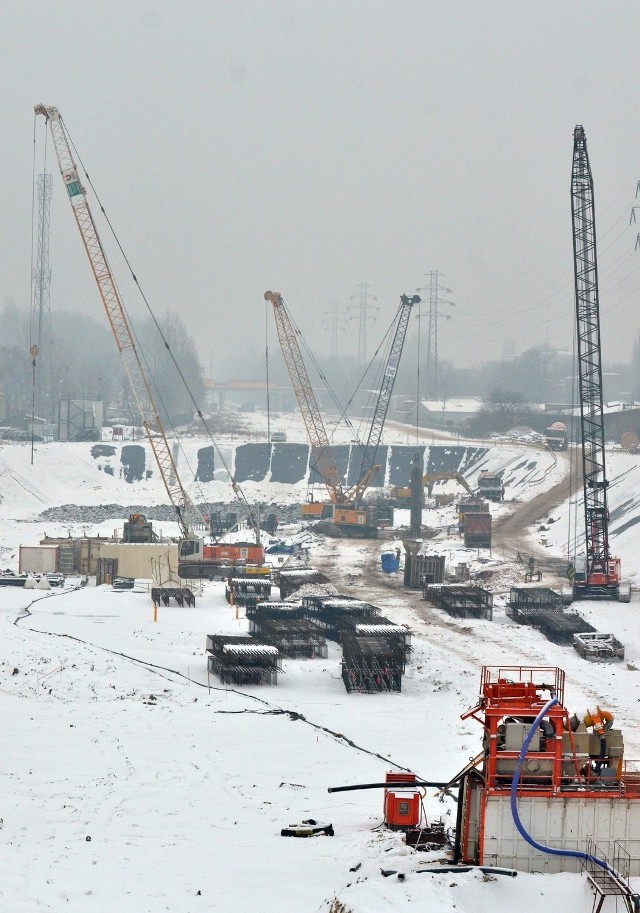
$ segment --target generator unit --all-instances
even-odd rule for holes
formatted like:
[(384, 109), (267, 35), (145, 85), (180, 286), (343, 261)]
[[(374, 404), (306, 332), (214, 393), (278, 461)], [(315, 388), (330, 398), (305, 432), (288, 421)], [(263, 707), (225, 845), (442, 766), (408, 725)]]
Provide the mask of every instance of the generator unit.
[[(420, 820), (420, 794), (416, 785), (416, 774), (407, 772), (395, 772), (391, 771), (386, 774), (386, 782), (394, 784), (392, 788), (384, 788), (384, 822), (387, 827), (399, 830), (403, 830), (417, 827)], [(406, 783), (406, 788), (397, 785)]]
[[(582, 860), (575, 856), (543, 853), (544, 847), (553, 847), (555, 851), (585, 852), (589, 838), (606, 858), (615, 858), (618, 844), (623, 846), (631, 858), (629, 875), (640, 876), (640, 773), (625, 765), (622, 732), (612, 728), (613, 717), (609, 713), (587, 714), (582, 722), (564, 708), (564, 672), (557, 667), (482, 667), (479, 703), (461, 717), (475, 719), (483, 728), (483, 750), (464, 772), (459, 804), (456, 843), (456, 859), (465, 864), (505, 867), (527, 872), (581, 871)], [(516, 826), (511, 793), (513, 789), (518, 816), (536, 845), (529, 843)], [(606, 717), (609, 725), (597, 729), (596, 718)], [(521, 762), (519, 780), (514, 784), (514, 773)], [(527, 737), (531, 736), (525, 755), (520, 758)]]

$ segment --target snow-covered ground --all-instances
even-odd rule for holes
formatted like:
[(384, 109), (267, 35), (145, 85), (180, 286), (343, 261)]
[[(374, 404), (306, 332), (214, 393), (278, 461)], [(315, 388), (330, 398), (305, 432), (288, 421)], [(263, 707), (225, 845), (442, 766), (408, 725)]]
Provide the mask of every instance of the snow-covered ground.
[[(391, 581), (383, 607), (386, 616), (411, 626), (413, 650), (400, 694), (346, 695), (340, 675), (339, 648), (330, 644), (328, 659), (285, 661), (278, 686), (232, 690), (207, 681), (204, 647), (207, 633), (244, 633), (247, 621), (225, 602), (221, 584), (207, 583), (194, 608), (161, 607), (155, 623), (148, 591), (114, 593), (109, 587), (79, 587), (46, 593), (7, 588), (0, 591), (0, 709), (6, 745), (0, 764), (4, 787), (0, 818), (2, 907), (15, 913), (59, 910), (192, 913), (232, 909), (238, 913), (327, 913), (337, 897), (332, 913), (385, 913), (415, 908), (427, 912), (507, 913), (517, 907), (547, 913), (551, 906), (582, 913), (591, 909), (592, 899), (583, 876), (522, 875), (489, 881), (476, 874), (417, 874), (434, 857), (408, 850), (401, 835), (382, 829), (382, 791), (327, 793), (328, 786), (381, 780), (389, 769), (408, 768), (428, 779), (449, 779), (480, 749), (480, 727), (459, 717), (476, 702), (481, 664), (558, 665), (567, 671), (566, 706), (579, 712), (597, 703), (613, 711), (624, 732), (627, 758), (640, 758), (640, 638), (636, 620), (638, 604), (581, 604), (580, 611), (601, 630), (614, 632), (626, 645), (628, 663), (594, 666), (506, 618), (503, 599), (498, 598), (493, 622), (456, 621), (434, 609), (436, 624), (420, 620), (399, 580)], [(0, 531), (8, 563), (18, 544), (68, 530), (70, 524), (37, 521), (39, 511), (60, 504), (159, 503), (163, 496), (150, 480), (133, 485), (95, 469), (89, 445), (48, 445), (38, 448), (31, 468), (28, 445), (0, 449)], [(610, 457), (612, 544), (632, 576), (640, 575), (640, 560), (635, 549), (638, 478), (634, 458), (618, 454)], [(495, 507), (504, 513), (561, 479), (562, 467), (527, 447), (512, 459), (502, 452), (517, 501)], [(317, 539), (315, 555), (336, 561), (336, 584), (366, 585), (379, 552), (390, 544)], [(280, 837), (281, 828), (309, 817), (333, 823), (335, 836), (299, 840)], [(431, 542), (452, 564), (468, 558), (455, 536), (442, 532)], [(455, 809), (450, 799), (441, 804), (431, 790), (425, 801), (427, 817), (453, 824)], [(563, 551), (568, 505), (554, 511), (550, 551)], [(476, 561), (473, 568), (493, 568), (500, 580), (500, 559)], [(382, 869), (406, 874), (404, 880), (380, 874)], [(121, 524), (106, 520), (102, 533)]]

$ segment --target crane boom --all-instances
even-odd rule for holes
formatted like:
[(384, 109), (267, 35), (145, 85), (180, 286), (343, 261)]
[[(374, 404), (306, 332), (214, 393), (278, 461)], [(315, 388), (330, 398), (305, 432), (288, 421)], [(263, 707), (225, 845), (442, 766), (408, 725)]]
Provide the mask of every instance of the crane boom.
[(88, 202), (86, 192), (81, 182), (65, 128), (57, 108), (38, 104), (34, 112), (45, 117), (49, 125), (61, 173), (109, 322), (140, 414), (141, 420), (158, 466), (169, 499), (174, 508), (183, 536), (189, 536), (193, 517), (199, 515), (183, 486), (149, 385), (146, 378), (120, 295), (99, 236)]
[(584, 128), (577, 124), (574, 134), (571, 192), (576, 316), (579, 370), (586, 560), (584, 572), (575, 576), (574, 587), (587, 597), (605, 597), (616, 593), (620, 599), (624, 598), (620, 583), (620, 560), (610, 556), (609, 542), (607, 494), (608, 482), (606, 477), (598, 277), (596, 239), (594, 189)]
[(294, 391), (304, 422), (311, 447), (311, 464), (319, 474), (328, 490), (331, 502), (335, 504), (342, 504), (346, 500), (336, 462), (320, 411), (299, 346), (296, 330), (280, 293), (267, 291), (263, 297), (273, 305), (273, 311), (280, 344)]
[[(379, 393), (364, 449), (359, 477), (361, 481), (366, 479), (368, 484), (375, 474), (375, 461), (386, 417), (405, 340), (410, 315), (412, 307), (420, 302), (421, 298), (417, 295), (409, 297), (403, 293), (398, 311), (396, 327), (386, 364)], [(362, 497), (363, 491), (358, 491), (356, 501)]]

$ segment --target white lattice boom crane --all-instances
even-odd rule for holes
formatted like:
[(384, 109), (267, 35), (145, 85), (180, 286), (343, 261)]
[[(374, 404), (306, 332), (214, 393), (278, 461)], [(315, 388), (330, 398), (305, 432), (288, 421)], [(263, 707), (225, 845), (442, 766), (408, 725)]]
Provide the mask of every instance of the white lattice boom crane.
[(45, 117), (49, 125), (61, 173), (100, 294), (129, 382), (150, 445), (157, 463), (161, 477), (184, 537), (190, 536), (194, 519), (202, 519), (183, 486), (148, 382), (146, 378), (123, 305), (94, 221), (60, 114), (57, 108), (38, 104), (34, 112)]

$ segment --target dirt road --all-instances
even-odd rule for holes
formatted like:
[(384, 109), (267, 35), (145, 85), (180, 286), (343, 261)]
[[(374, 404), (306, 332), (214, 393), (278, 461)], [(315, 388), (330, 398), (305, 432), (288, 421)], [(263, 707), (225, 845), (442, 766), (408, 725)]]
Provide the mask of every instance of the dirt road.
[(492, 534), (493, 546), (504, 554), (515, 559), (518, 553), (529, 556), (533, 553), (540, 568), (565, 577), (566, 558), (550, 556), (542, 546), (537, 546), (527, 535), (529, 529), (537, 523), (544, 524), (553, 514), (554, 509), (563, 501), (575, 493), (582, 484), (579, 476), (575, 471), (571, 480), (569, 474), (569, 454), (559, 452), (558, 459), (566, 462), (566, 475), (559, 483), (531, 500), (516, 506), (512, 513), (494, 523)]

